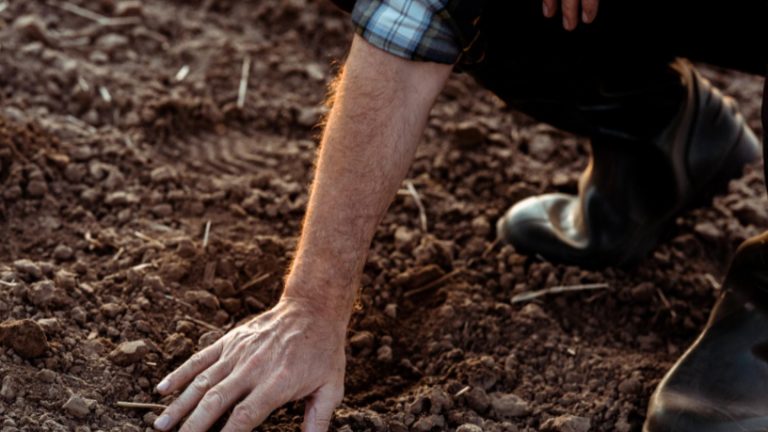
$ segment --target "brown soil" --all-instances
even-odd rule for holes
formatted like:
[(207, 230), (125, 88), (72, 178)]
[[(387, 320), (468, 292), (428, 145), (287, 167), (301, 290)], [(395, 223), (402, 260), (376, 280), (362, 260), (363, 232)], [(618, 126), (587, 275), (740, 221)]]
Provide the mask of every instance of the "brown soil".
[[(153, 413), (115, 407), (117, 401), (166, 403), (151, 391), (154, 384), (196, 350), (241, 319), (264, 310), (276, 301), (304, 211), (325, 91), (345, 53), (352, 30), (344, 17), (325, 2), (264, 0), (246, 1), (75, 0), (68, 2), (0, 1), (0, 323), (0, 414), (2, 431), (132, 431), (148, 429)], [(513, 201), (546, 191), (574, 192), (589, 151), (586, 142), (510, 112), (466, 76), (456, 75), (440, 98), (409, 176), (425, 205), (429, 232), (421, 231), (417, 205), (407, 193), (399, 195), (378, 231), (364, 279), (364, 292), (352, 324), (345, 400), (333, 424), (336, 430), (408, 431), (451, 430), (470, 422), (487, 431), (567, 430), (568, 421), (583, 426), (588, 418), (593, 431), (639, 431), (648, 400), (659, 378), (699, 332), (718, 293), (718, 282), (736, 245), (768, 224), (760, 167), (753, 167), (711, 206), (680, 216), (674, 234), (648, 258), (633, 268), (587, 271), (516, 254), (510, 247), (492, 247), (495, 220)], [(740, 102), (747, 119), (759, 134), (760, 79), (706, 68), (705, 74)], [(528, 304), (510, 304), (513, 294), (552, 286), (606, 282), (610, 289), (553, 296)], [(261, 430), (298, 430), (302, 408), (297, 404), (278, 411)], [(236, 103), (244, 58), (252, 59), (244, 107)], [(97, 22), (71, 6), (77, 5), (112, 19)], [(208, 246), (202, 247), (207, 223), (211, 223)]]

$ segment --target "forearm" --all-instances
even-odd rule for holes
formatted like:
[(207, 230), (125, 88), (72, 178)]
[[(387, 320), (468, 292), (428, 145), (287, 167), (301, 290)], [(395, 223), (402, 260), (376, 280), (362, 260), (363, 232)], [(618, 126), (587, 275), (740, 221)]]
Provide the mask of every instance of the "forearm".
[(389, 205), (409, 167), (432, 105), (450, 72), (450, 66), (406, 61), (382, 52), (356, 37), (338, 86), (335, 100), (322, 140), (302, 234), (294, 262), (286, 284), (285, 296), (305, 298), (341, 313), (349, 313), (357, 291), (362, 270), (376, 227)]

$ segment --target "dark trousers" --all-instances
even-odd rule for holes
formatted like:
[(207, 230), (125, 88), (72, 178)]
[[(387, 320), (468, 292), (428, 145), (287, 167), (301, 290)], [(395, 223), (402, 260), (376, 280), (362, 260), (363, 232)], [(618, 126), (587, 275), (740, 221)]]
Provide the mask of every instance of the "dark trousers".
[(765, 74), (768, 48), (768, 0), (762, 0), (602, 0), (596, 21), (590, 25), (580, 24), (575, 32), (566, 32), (559, 17), (550, 20), (542, 16), (542, 0), (488, 0), (479, 24), (481, 32), (475, 49), (483, 54), (478, 62), (464, 68), (483, 85), (494, 92), (511, 106), (540, 120), (569, 131), (593, 137), (600, 136), (644, 140), (658, 133), (675, 115), (685, 94), (679, 74), (669, 64), (679, 57), (757, 74)]

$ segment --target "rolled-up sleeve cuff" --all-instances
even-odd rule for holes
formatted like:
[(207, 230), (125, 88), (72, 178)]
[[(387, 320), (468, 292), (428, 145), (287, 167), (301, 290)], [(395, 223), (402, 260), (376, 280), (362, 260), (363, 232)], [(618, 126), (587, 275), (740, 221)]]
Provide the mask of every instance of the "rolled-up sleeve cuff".
[(460, 54), (459, 44), (455, 32), (449, 23), (445, 9), (445, 0), (358, 0), (351, 14), (357, 33), (372, 45), (399, 57), (412, 60), (452, 64), (456, 62)]

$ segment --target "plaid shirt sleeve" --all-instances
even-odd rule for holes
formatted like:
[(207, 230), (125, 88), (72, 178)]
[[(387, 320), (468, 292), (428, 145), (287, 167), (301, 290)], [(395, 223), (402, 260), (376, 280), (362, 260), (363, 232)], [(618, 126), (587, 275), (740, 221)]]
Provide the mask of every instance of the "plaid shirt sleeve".
[(461, 52), (459, 40), (446, 8), (449, 0), (357, 0), (352, 11), (352, 19), (357, 29), (357, 33), (374, 46), (394, 55), (407, 59), (452, 64), (456, 62)]

